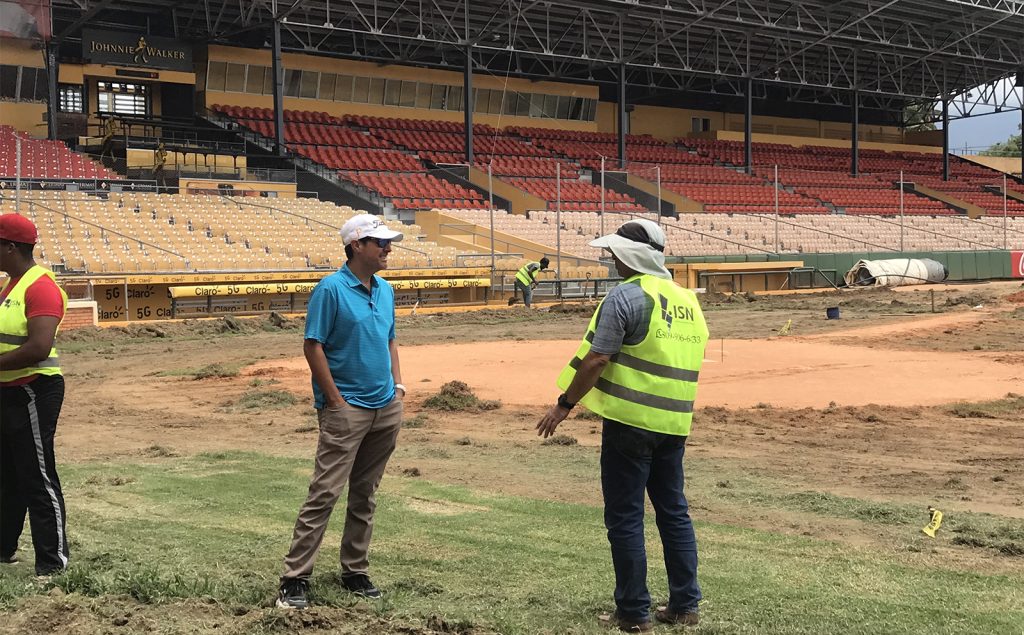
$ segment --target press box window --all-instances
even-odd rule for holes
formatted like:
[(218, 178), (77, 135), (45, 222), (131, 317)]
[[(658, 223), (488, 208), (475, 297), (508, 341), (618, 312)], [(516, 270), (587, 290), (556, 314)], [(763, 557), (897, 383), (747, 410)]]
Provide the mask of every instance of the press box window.
[(17, 98), (18, 84), (19, 66), (13, 65), (0, 65), (0, 98), (13, 100)]
[(143, 116), (148, 114), (148, 91), (145, 85), (101, 81), (97, 83), (98, 111), (102, 113), (109, 113), (129, 115), (139, 115)]
[(210, 61), (208, 65), (208, 70), (206, 84), (207, 90), (216, 91), (224, 91), (225, 85), (225, 80), (227, 64), (224, 62)]
[[(20, 88), (19, 101), (36, 101), (37, 69), (30, 67), (22, 67), (20, 82)], [(45, 86), (45, 74), (43, 80)]]
[(83, 85), (59, 85), (59, 111), (67, 113), (84, 113)]
[(266, 74), (269, 69), (267, 67), (256, 65), (249, 65), (247, 71), (245, 92), (251, 94), (262, 94)]
[(319, 73), (315, 71), (308, 71), (302, 71), (300, 83), (300, 89), (299, 98), (316, 99), (319, 83)]
[(242, 64), (228, 63), (226, 69), (225, 86), (224, 90), (227, 92), (235, 92), (239, 93), (244, 92), (245, 88), (246, 74), (246, 65)]

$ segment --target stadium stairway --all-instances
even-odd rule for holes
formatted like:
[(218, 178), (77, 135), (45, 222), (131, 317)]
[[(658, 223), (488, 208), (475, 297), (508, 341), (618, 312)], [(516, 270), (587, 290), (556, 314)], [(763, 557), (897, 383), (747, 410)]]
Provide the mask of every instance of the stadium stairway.
[[(366, 195), (358, 186), (345, 179), (338, 178), (336, 171), (325, 167), (305, 157), (297, 155), (287, 158), (297, 169), (297, 190), (302, 191), (316, 191), (319, 198), (341, 205), (363, 210), (373, 214), (381, 214), (383, 209), (382, 201)], [(276, 156), (273, 140), (263, 136), (250, 129), (240, 125), (228, 116), (210, 110), (203, 113), (202, 119), (211, 125), (233, 132), (246, 143), (247, 152)]]
[[(630, 197), (648, 210), (660, 210), (660, 214), (670, 216), (678, 211), (677, 204), (667, 199), (666, 195), (670, 193), (667, 188), (662, 188), (660, 200), (657, 195), (657, 183), (646, 179), (642, 179), (649, 188), (653, 188), (654, 194), (650, 193), (646, 190), (633, 186), (628, 183), (630, 176), (627, 172), (611, 171), (606, 171), (604, 184), (607, 189)], [(634, 182), (641, 177), (633, 176)], [(600, 176), (596, 175), (599, 183)]]
[[(488, 200), (489, 195), (487, 187), (481, 187), (469, 180), (468, 167), (463, 165), (446, 165), (428, 169), (428, 173), (437, 177), (464, 187), (470, 190), (478, 192), (484, 200)], [(506, 199), (494, 193), (493, 200), (495, 208), (505, 210), (511, 209), (510, 202)]]

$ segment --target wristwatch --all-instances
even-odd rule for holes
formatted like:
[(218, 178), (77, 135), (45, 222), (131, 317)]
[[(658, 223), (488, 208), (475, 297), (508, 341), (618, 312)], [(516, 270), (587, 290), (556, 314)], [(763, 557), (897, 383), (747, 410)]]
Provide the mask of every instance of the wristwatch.
[(568, 410), (572, 410), (576, 405), (576, 403), (569, 402), (566, 397), (566, 393), (563, 393), (558, 396), (557, 401), (557, 405)]

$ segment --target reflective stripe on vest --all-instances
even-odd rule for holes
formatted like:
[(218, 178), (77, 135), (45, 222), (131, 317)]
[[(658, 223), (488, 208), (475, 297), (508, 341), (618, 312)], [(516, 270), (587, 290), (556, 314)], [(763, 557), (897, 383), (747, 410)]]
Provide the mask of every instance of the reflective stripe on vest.
[[(671, 281), (648, 275), (637, 275), (622, 284), (637, 284), (653, 300), (646, 338), (636, 345), (623, 345), (620, 351), (612, 356), (593, 389), (581, 399), (581, 403), (598, 415), (629, 425), (661, 433), (684, 436), (689, 435), (698, 378), (708, 337), (708, 330), (695, 294)], [(559, 376), (558, 385), (563, 390), (567, 389), (584, 357), (589, 352), (601, 305), (592, 318), (586, 335), (574, 357)]]
[(530, 286), (534, 281), (535, 276), (531, 276), (529, 272), (529, 267), (536, 265), (538, 268), (538, 272), (540, 266), (539, 262), (530, 262), (519, 269), (516, 274), (516, 279), (518, 280), (526, 286)]
[[(28, 288), (41, 277), (46, 276), (55, 279), (52, 272), (35, 264), (22, 277), (0, 305), (0, 353), (5, 353), (16, 349), (28, 341), (28, 320), (26, 316), (25, 295)], [(36, 374), (45, 375), (61, 375), (58, 352), (55, 346), (51, 348), (47, 358), (35, 364), (19, 369), (0, 370), (0, 382), (9, 382)], [(62, 297), (64, 309), (67, 309), (67, 294), (58, 287)]]

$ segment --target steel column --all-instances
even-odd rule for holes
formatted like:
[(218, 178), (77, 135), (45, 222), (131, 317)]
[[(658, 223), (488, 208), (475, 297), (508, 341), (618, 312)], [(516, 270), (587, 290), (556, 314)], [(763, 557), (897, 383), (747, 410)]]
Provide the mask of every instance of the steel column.
[(745, 94), (744, 127), (744, 162), (747, 174), (753, 174), (752, 134), (753, 100), (753, 80), (749, 75), (745, 82)]
[(859, 90), (853, 90), (852, 111), (851, 151), (851, 175), (855, 177), (859, 176), (859, 109), (860, 95)]
[(59, 106), (58, 79), (59, 75), (58, 44), (52, 41), (45, 47), (45, 58), (47, 74), (48, 100), (46, 112), (48, 130), (47, 139), (56, 140), (58, 131), (57, 120), (57, 114)]
[(466, 45), (465, 52), (466, 57), (464, 69), (463, 103), (464, 109), (464, 123), (465, 129), (464, 144), (465, 161), (471, 168), (474, 162), (473, 127), (473, 78), (472, 45)]
[(949, 101), (945, 97), (942, 102), (942, 115), (943, 137), (943, 142), (942, 177), (944, 181), (948, 181), (950, 176), (949, 155), (949, 124), (948, 109)]
[(627, 160), (626, 141), (626, 65), (621, 63), (619, 67), (618, 82), (617, 119), (618, 151), (619, 169), (625, 169)]
[(286, 154), (283, 112), (283, 95), (284, 73), (281, 56), (281, 25), (279, 20), (275, 19), (272, 28), (272, 63), (273, 99), (275, 142), (275, 151), (281, 157)]

